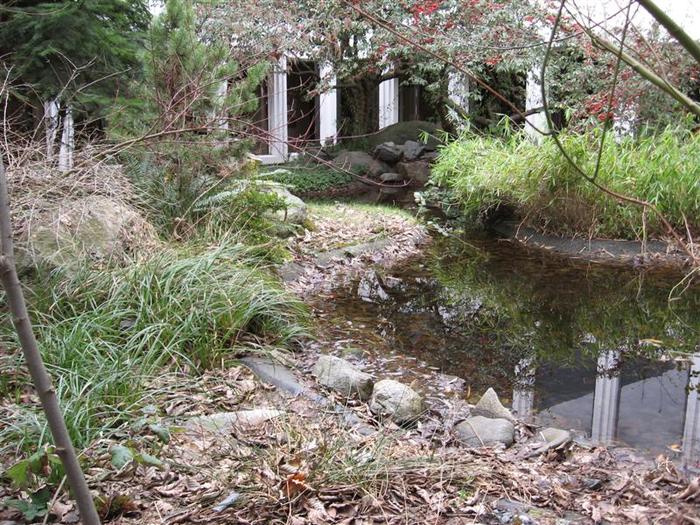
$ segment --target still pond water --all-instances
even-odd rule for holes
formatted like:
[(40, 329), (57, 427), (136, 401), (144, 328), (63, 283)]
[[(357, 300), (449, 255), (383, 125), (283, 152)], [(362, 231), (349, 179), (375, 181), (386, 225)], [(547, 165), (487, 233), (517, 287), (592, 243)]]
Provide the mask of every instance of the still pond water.
[(471, 238), (464, 240), (437, 240), (425, 253), (392, 270), (380, 274), (370, 272), (333, 298), (333, 312), (361, 326), (381, 325), (381, 340), (391, 352), (466, 380), (472, 398), (493, 386), (521, 417), (545, 424), (584, 432), (595, 443), (630, 445), (651, 454), (665, 453), (692, 470), (700, 466), (700, 403), (697, 386), (700, 381), (700, 286), (680, 284), (683, 274), (638, 271), (567, 260), (494, 238)]

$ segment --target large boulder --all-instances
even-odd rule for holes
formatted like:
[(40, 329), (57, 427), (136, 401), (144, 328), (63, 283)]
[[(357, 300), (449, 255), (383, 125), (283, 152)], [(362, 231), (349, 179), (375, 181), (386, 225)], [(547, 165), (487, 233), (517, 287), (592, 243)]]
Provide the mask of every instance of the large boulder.
[(302, 224), (306, 221), (308, 214), (307, 206), (303, 200), (289, 192), (290, 191), (281, 186), (271, 186), (262, 191), (273, 193), (284, 202), (284, 208), (276, 211), (272, 215), (273, 218), (281, 222), (286, 222), (292, 224)]
[(398, 172), (406, 179), (413, 181), (419, 184), (425, 184), (429, 181), (431, 173), (429, 162), (420, 160), (421, 161), (407, 162), (399, 162), (396, 167)]
[(371, 395), (373, 384), (373, 380), (371, 375), (363, 372), (346, 360), (330, 355), (321, 355), (315, 365), (312, 372), (320, 384), (335, 391), (347, 397), (357, 392), (359, 398), (366, 401)]
[(383, 380), (376, 383), (373, 390), (369, 405), (371, 411), (378, 416), (391, 418), (398, 423), (407, 423), (417, 420), (423, 411), (423, 401), (420, 395), (408, 386), (393, 380)]
[(383, 173), (391, 171), (390, 167), (386, 163), (374, 158), (366, 152), (362, 151), (351, 151), (343, 150), (336, 155), (332, 162), (333, 165), (343, 170), (349, 171), (355, 174), (362, 175), (367, 175), (373, 177), (378, 177)]
[(516, 418), (512, 414), (507, 408), (503, 406), (496, 392), (491, 388), (489, 388), (480, 399), (472, 411), (472, 413), (490, 418), (500, 418), (505, 419), (511, 422), (515, 422)]
[(38, 264), (45, 264), (69, 268), (77, 266), (85, 260), (100, 263), (111, 261), (124, 262), (134, 253), (157, 246), (157, 235), (153, 227), (133, 208), (124, 202), (100, 195), (91, 195), (62, 203), (33, 217), (29, 223), (26, 242), (22, 243), (18, 259), (20, 266), (30, 266)]
[(391, 142), (395, 144), (403, 144), (407, 141), (413, 141), (423, 143), (421, 139), (424, 132), (428, 133), (430, 137), (427, 142), (426, 149), (435, 150), (440, 143), (440, 141), (437, 137), (441, 128), (432, 122), (414, 120), (416, 121), (409, 121), (401, 122), (388, 126), (369, 138), (368, 143), (372, 149), (382, 143)]
[(493, 419), (480, 416), (475, 416), (469, 418), (455, 426), (455, 430), (459, 441), (471, 447), (490, 446), (498, 444), (502, 444), (509, 447), (514, 441), (514, 426), (510, 421), (503, 419)]

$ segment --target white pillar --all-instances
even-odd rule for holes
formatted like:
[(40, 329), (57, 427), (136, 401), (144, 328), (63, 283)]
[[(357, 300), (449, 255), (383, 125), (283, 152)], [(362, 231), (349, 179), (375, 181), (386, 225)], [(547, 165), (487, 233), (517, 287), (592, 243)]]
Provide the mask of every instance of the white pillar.
[(63, 126), (58, 161), (58, 167), (61, 172), (66, 172), (73, 168), (74, 139), (74, 124), (71, 107), (69, 106), (66, 110), (62, 125)]
[[(526, 112), (542, 107), (544, 102), (542, 97), (540, 73), (539, 69), (533, 68), (528, 73), (526, 84), (526, 105), (525, 110)], [(548, 132), (548, 126), (546, 116), (544, 111), (539, 111), (526, 117), (525, 131), (531, 138), (537, 142), (541, 141), (543, 137), (537, 130)]]
[(619, 374), (620, 354), (619, 350), (609, 350), (600, 354), (597, 365), (597, 374), (594, 394), (592, 427), (591, 436), (593, 441), (604, 444), (609, 443), (615, 438), (617, 431), (617, 426), (621, 385)]
[(52, 159), (54, 154), (54, 148), (58, 129), (59, 121), (58, 117), (60, 108), (57, 98), (44, 102), (44, 119), (46, 143), (46, 153), (47, 159)]
[(697, 469), (700, 465), (700, 392), (697, 390), (700, 389), (700, 353), (695, 353), (692, 357), (687, 388), (688, 393), (687, 398), (682, 445), (682, 462), (684, 467)]
[(398, 123), (399, 119), (399, 78), (393, 78), (381, 82), (379, 85), (379, 130), (393, 124)]
[(521, 418), (528, 418), (533, 414), (535, 375), (536, 371), (533, 358), (527, 357), (520, 360), (515, 367), (515, 380), (512, 405), (513, 411)]
[[(323, 146), (336, 144), (337, 140), (337, 91), (334, 87), (321, 93), (319, 97), (319, 136), (321, 145)], [(320, 83), (330, 86), (335, 86), (337, 80), (332, 67), (330, 64), (323, 64), (320, 68)]]
[[(452, 102), (468, 114), (469, 110), (469, 80), (467, 76), (460, 72), (451, 70), (448, 74), (448, 97)], [(468, 126), (469, 122), (460, 114), (452, 108), (448, 107), (448, 114), (458, 127), (461, 128)]]
[(287, 61), (286, 57), (281, 57), (273, 70), (268, 82), (268, 122), (269, 144), (269, 154), (277, 159), (281, 162), (287, 160), (288, 156), (288, 115), (287, 92)]
[(215, 122), (216, 130), (224, 131), (229, 129), (228, 113), (228, 109), (226, 105), (226, 99), (228, 91), (228, 80), (224, 79), (219, 84), (216, 91), (214, 107), (210, 116), (211, 119)]

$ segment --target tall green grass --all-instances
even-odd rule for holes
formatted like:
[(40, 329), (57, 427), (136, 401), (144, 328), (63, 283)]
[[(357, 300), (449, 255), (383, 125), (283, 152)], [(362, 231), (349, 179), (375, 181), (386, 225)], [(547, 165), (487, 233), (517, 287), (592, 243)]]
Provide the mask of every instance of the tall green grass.
[[(491, 207), (503, 204), (510, 206), (531, 225), (557, 233), (588, 235), (613, 238), (634, 238), (643, 236), (642, 208), (629, 204), (621, 204), (611, 197), (604, 194), (578, 174), (549, 138), (539, 146), (520, 134), (512, 134), (504, 139), (465, 134), (441, 150), (439, 161), (433, 171), (433, 182), (454, 191), (461, 202), (467, 215), (475, 217)], [(655, 205), (677, 229), (684, 232), (686, 218), (694, 232), (700, 230), (700, 136), (676, 129), (668, 129), (659, 134), (625, 139), (617, 142), (609, 135), (604, 146), (597, 182), (613, 191), (647, 201)], [(594, 174), (601, 130), (585, 134), (563, 134), (559, 136), (568, 154), (589, 174)], [(647, 214), (647, 234), (660, 236), (666, 233), (656, 216)]]
[[(71, 436), (79, 448), (129, 421), (136, 408), (145, 404), (157, 387), (157, 376), (180, 370), (199, 370), (219, 364), (249, 344), (256, 347), (286, 345), (304, 333), (305, 306), (285, 292), (247, 248), (234, 240), (224, 246), (197, 251), (166, 251), (126, 268), (117, 268), (105, 271), (87, 270), (71, 275), (56, 273), (38, 276), (30, 295), (31, 313), (42, 354), (52, 374)], [(11, 421), (3, 421), (0, 442), (34, 446), (48, 439), (41, 418), (28, 409), (14, 415)], [(8, 323), (2, 326), (2, 344), (9, 348), (18, 346)]]

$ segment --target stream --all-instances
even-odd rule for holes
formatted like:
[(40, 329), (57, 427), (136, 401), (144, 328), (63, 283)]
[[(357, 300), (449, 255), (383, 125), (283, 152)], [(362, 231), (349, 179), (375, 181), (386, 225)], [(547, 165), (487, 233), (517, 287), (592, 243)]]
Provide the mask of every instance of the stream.
[[(358, 344), (380, 365), (384, 377), (395, 375), (420, 387), (429, 396), (450, 388), (452, 376), (466, 380), (460, 395), (473, 403), (488, 387), (493, 387), (519, 417), (534, 423), (575, 430), (593, 443), (628, 446), (649, 454), (665, 453), (687, 469), (700, 469), (700, 403), (697, 386), (700, 382), (700, 286), (683, 282), (683, 274), (607, 266), (561, 258), (508, 241), (479, 235), (463, 239), (436, 239), (423, 253), (387, 270), (372, 270), (317, 301), (315, 308), (337, 333), (332, 336), (342, 345)], [(428, 385), (428, 377), (442, 373), (443, 383)]]

